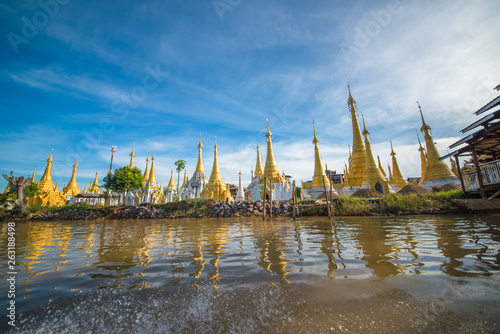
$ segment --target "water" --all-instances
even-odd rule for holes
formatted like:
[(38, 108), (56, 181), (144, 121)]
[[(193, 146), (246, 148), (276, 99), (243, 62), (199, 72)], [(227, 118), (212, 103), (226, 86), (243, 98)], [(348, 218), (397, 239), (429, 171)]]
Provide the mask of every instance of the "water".
[[(280, 219), (264, 222), (260, 219), (148, 220), (77, 222), (16, 222), (17, 287), (16, 292), (17, 331), (28, 333), (134, 332), (149, 333), (182, 332), (190, 333), (333, 332), (427, 333), (432, 332), (500, 333), (500, 215), (456, 217), (434, 216), (341, 218), (331, 222), (324, 218)], [(3, 251), (0, 255), (0, 290), (1, 306), (7, 306), (7, 254)], [(0, 245), (6, 250), (7, 226), (4, 222), (0, 232)], [(0, 323), (0, 331), (10, 330), (3, 311)]]

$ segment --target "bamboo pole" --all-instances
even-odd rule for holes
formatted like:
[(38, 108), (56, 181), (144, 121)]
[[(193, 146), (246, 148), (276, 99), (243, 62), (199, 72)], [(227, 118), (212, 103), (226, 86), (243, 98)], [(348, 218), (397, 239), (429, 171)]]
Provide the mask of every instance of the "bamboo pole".
[(327, 209), (328, 217), (331, 218), (330, 208), (328, 198), (328, 194), (327, 194), (325, 182), (324, 177), (322, 177), (324, 190), (325, 194), (326, 201), (327, 205)]
[(269, 183), (270, 187), (269, 192), (270, 192), (269, 197), (270, 216), (271, 220), (272, 218), (272, 211), (273, 207), (272, 202), (272, 183), (270, 179)]
[(329, 172), (330, 190), (330, 196), (331, 212), (331, 216), (334, 217), (334, 212), (333, 195), (333, 188), (331, 176), (331, 171)]
[(263, 218), (265, 221), (266, 215), (266, 210), (267, 202), (266, 198), (267, 188), (267, 177), (264, 177), (263, 196), (263, 203), (264, 201), (263, 208)]

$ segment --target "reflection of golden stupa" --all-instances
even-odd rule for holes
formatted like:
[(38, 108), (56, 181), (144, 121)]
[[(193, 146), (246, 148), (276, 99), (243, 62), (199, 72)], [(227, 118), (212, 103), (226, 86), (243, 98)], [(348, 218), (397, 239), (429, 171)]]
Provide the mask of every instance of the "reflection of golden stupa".
[(333, 228), (330, 228), (328, 232), (330, 233), (324, 233), (324, 238), (321, 242), (321, 252), (325, 254), (327, 256), (328, 260), (328, 271), (327, 275), (329, 279), (334, 279), (334, 275), (333, 275), (335, 270), (338, 269), (338, 265), (335, 262), (334, 253), (338, 253), (338, 249), (333, 249), (335, 245), (335, 243), (333, 240), (333, 234), (334, 236)]
[[(205, 266), (205, 261), (203, 251), (203, 247), (205, 243), (203, 234), (200, 226), (192, 227), (197, 230), (198, 234), (195, 235), (195, 239), (191, 242), (195, 244), (195, 248), (191, 251), (192, 255), (190, 258), (192, 259), (192, 264), (195, 268), (195, 272), (188, 274), (193, 277), (194, 277), (195, 281), (190, 285), (198, 290), (199, 288), (198, 281)], [(190, 231), (194, 234), (195, 231)]]
[(442, 250), (443, 257), (446, 258), (441, 266), (441, 270), (448, 275), (458, 277), (462, 277), (467, 276), (472, 277), (485, 275), (482, 273), (478, 273), (470, 272), (465, 268), (460, 269), (465, 262), (461, 260), (464, 259), (469, 255), (478, 252), (475, 249), (462, 247), (465, 233), (456, 227), (457, 221), (451, 219), (446, 223), (436, 224), (435, 227), (437, 238), (437, 247)]
[(374, 275), (381, 279), (392, 277), (397, 275), (403, 273), (404, 266), (398, 264), (391, 261), (395, 258), (392, 254), (400, 251), (395, 243), (391, 243), (384, 225), (379, 223), (367, 224), (361, 221), (358, 226), (358, 233), (356, 236), (358, 242), (361, 247), (364, 254), (362, 260), (366, 261), (366, 267), (370, 269)]
[(264, 226), (264, 230), (259, 233), (255, 233), (256, 235), (260, 234), (264, 236), (256, 237), (258, 239), (254, 244), (262, 249), (258, 252), (262, 255), (259, 257), (261, 261), (257, 263), (257, 264), (268, 272), (271, 277), (274, 273), (281, 277), (281, 281), (284, 285), (290, 283), (285, 277), (294, 270), (286, 270), (287, 265), (290, 260), (286, 258), (286, 254), (281, 250), (284, 248), (288, 248), (288, 246), (284, 240), (279, 236), (276, 230), (269, 230)]
[(222, 253), (224, 244), (226, 243), (228, 239), (227, 235), (229, 231), (226, 225), (224, 224), (215, 229), (213, 233), (207, 236), (207, 240), (210, 245), (210, 249), (209, 254), (215, 257), (208, 262), (214, 267), (214, 272), (208, 274), (208, 278), (212, 286), (212, 288), (217, 289), (216, 282), (221, 279), (219, 271), (219, 266), (220, 254)]

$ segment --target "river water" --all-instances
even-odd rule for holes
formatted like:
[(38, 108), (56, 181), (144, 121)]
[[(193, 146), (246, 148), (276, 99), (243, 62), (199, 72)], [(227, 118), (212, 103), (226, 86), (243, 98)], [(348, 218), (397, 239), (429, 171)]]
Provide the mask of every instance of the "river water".
[[(134, 220), (71, 222), (16, 222), (16, 333), (161, 333), (174, 332), (197, 333), (326, 333), (428, 333), (433, 332), (456, 333), (500, 333), (500, 215), (472, 216), (344, 217), (331, 221), (322, 217), (294, 219), (282, 218), (264, 222), (256, 218), (187, 220)], [(3, 310), (8, 305), (7, 256), (5, 251), (0, 254), (0, 299)], [(7, 248), (7, 223), (3, 223), (0, 233), (2, 250)], [(6, 311), (1, 311), (0, 331), (13, 330), (7, 323)]]

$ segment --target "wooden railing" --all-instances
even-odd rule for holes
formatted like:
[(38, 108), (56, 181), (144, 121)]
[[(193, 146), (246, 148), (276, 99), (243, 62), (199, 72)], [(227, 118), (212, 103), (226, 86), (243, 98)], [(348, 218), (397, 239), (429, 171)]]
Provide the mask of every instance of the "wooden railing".
[[(497, 184), (500, 184), (500, 160), (493, 161), (479, 165), (483, 181), (483, 185), (485, 186)], [(466, 192), (467, 191), (473, 191), (479, 189), (479, 183), (476, 171), (471, 171), (462, 174)]]

